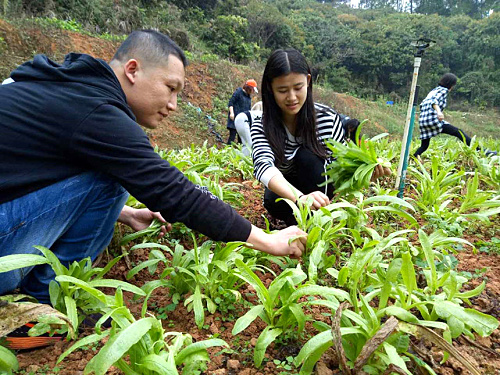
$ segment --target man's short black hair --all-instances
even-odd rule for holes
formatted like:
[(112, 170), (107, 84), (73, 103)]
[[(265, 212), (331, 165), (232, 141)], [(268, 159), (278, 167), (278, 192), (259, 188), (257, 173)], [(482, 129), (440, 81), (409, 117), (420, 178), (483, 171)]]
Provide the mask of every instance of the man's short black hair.
[(112, 61), (126, 62), (130, 59), (137, 59), (148, 65), (161, 65), (167, 63), (169, 55), (174, 55), (180, 59), (185, 67), (189, 64), (181, 48), (172, 40), (167, 36), (155, 30), (138, 30), (131, 33), (118, 49), (112, 59)]
[(442, 76), (440, 82), (439, 80), (439, 85), (448, 89), (450, 89), (454, 86), (456, 85), (458, 78), (457, 80), (457, 76), (451, 73), (447, 73)]

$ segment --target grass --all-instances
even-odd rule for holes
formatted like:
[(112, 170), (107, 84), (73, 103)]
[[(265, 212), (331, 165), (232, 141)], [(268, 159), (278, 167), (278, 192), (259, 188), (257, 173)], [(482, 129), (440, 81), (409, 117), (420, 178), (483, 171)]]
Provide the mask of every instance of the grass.
[[(364, 127), (364, 132), (371, 136), (384, 132), (399, 137), (403, 135), (405, 125), (408, 103), (396, 103), (391, 106), (387, 105), (382, 98), (377, 101), (372, 101), (361, 99), (345, 94), (336, 93), (332, 90), (320, 87), (315, 88), (315, 100), (331, 106), (339, 112), (360, 120), (365, 119), (369, 119), (369, 123)], [(446, 121), (462, 130), (470, 136), (476, 136), (484, 138), (498, 138), (498, 129), (500, 125), (500, 118), (498, 109), (494, 108), (487, 108), (476, 112), (454, 111), (446, 109), (444, 113)], [(418, 120), (416, 120), (413, 135), (414, 140), (418, 140)]]

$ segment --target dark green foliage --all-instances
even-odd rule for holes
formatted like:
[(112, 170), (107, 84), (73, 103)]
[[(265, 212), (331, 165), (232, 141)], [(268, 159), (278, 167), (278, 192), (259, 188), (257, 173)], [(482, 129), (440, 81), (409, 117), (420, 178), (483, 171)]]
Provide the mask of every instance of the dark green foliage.
[(215, 53), (221, 57), (245, 63), (255, 60), (265, 61), (273, 49), (293, 46), (305, 54), (312, 67), (314, 80), (337, 91), (349, 92), (372, 99), (382, 96), (388, 99), (399, 98), (406, 101), (412, 76), (414, 51), (409, 42), (426, 36), (436, 41), (435, 45), (427, 50), (422, 61), (419, 78), (421, 97), (438, 84), (441, 74), (452, 72), (459, 77), (457, 87), (450, 95), (449, 106), (457, 108), (496, 106), (500, 104), (500, 26), (499, 1), (490, 0), (361, 0), (359, 10), (348, 7), (343, 0), (326, 1), (306, 0), (210, 0), (206, 1), (190, 0), (163, 1), (159, 0), (9, 0), (3, 2), (3, 13), (9, 17), (54, 17), (65, 22), (74, 22), (88, 32), (124, 34), (139, 28), (155, 28), (171, 36), (183, 49)]
[(229, 16), (221, 15), (207, 25), (202, 36), (215, 51), (215, 52), (223, 57), (230, 58), (240, 61), (246, 61), (253, 57), (258, 50), (258, 46), (254, 43), (247, 42), (248, 36), (248, 20), (240, 16), (230, 15)]

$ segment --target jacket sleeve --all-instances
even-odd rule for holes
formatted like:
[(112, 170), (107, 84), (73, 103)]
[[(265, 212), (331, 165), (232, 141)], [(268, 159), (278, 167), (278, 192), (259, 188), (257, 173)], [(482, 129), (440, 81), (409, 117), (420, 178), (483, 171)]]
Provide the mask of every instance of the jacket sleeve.
[(239, 97), (239, 88), (235, 90), (228, 103), (228, 108), (232, 106), (234, 107), (235, 103), (238, 101)]
[(193, 184), (178, 170), (154, 152), (146, 135), (139, 125), (117, 108), (111, 105), (101, 105), (82, 122), (73, 133), (66, 151), (69, 157), (88, 168), (108, 174), (117, 180), (127, 191), (153, 211), (159, 211), (168, 222), (181, 222), (215, 240), (230, 241), (246, 241), (251, 231), (251, 224), (227, 204), (218, 199), (204, 188)]

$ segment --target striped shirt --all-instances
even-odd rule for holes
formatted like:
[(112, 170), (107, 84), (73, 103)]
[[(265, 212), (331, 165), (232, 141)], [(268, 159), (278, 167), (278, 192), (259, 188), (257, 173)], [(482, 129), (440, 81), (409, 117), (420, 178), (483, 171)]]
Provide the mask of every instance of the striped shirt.
[[(302, 145), (302, 141), (300, 137), (294, 137), (285, 126), (287, 137), (285, 140), (285, 157), (286, 161), (279, 167), (275, 167), (275, 157), (270, 145), (265, 135), (261, 119), (254, 122), (251, 129), (251, 134), (253, 146), (253, 150), (252, 154), (254, 166), (254, 176), (267, 187), (270, 180), (277, 175), (282, 175), (291, 172), (293, 168), (293, 159), (298, 150)], [(331, 155), (331, 151), (326, 147), (326, 141), (331, 140), (340, 142), (344, 142), (344, 132), (340, 117), (334, 110), (327, 106), (321, 104), (315, 103), (317, 132), (318, 140), (324, 145), (328, 155)], [(327, 163), (332, 162), (328, 158)]]

